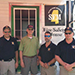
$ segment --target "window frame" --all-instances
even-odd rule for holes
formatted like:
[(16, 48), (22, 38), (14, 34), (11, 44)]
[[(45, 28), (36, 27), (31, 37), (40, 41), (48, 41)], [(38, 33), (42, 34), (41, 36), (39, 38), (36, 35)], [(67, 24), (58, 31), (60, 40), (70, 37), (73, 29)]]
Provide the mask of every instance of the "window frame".
[[(38, 38), (39, 38), (39, 6), (12, 6), (11, 9), (11, 36), (15, 37), (15, 25), (14, 27), (15, 23), (15, 11), (13, 10), (18, 9), (35, 9), (36, 10), (36, 14), (34, 15), (37, 15), (36, 20), (37, 20), (36, 23), (37, 26), (35, 26), (36, 33), (35, 33)], [(19, 41), (20, 41), (20, 40), (19, 39)]]

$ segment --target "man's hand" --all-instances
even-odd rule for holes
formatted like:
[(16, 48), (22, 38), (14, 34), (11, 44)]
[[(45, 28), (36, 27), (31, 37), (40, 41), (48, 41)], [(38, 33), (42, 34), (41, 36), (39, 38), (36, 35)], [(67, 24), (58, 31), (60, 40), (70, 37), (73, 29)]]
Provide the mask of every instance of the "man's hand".
[(48, 69), (48, 67), (49, 67), (47, 63), (45, 63), (45, 68)]
[(22, 60), (20, 64), (23, 69), (25, 66), (23, 61)]
[(45, 64), (41, 61), (40, 60), (40, 65), (43, 67), (45, 67)]
[(72, 66), (69, 64), (65, 63), (64, 68), (68, 71), (72, 71)]
[(37, 67), (39, 64), (39, 60), (37, 58)]
[(18, 68), (18, 62), (15, 63), (15, 68)]

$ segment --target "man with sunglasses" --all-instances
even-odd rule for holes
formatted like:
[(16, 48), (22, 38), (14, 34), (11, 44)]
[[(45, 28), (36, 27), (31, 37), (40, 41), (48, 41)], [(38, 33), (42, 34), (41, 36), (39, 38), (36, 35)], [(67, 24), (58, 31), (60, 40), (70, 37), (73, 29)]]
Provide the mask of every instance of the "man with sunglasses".
[(73, 38), (74, 32), (73, 34), (73, 29), (71, 27), (67, 27), (66, 29), (65, 27), (65, 39), (59, 43), (58, 42), (57, 48), (55, 53), (55, 57), (58, 62), (59, 62), (60, 66), (60, 75), (75, 75), (75, 40)]
[[(4, 28), (3, 26), (3, 35), (0, 39), (0, 75), (15, 75), (15, 68), (19, 67), (18, 66), (18, 44), (15, 38), (13, 37), (11, 37), (11, 28), (9, 26), (5, 26)], [(15, 60), (14, 59), (16, 55), (16, 63), (15, 65)]]
[(40, 47), (38, 56), (41, 67), (41, 75), (55, 75), (55, 66), (54, 68), (55, 62), (55, 53), (56, 45), (51, 42), (52, 34), (48, 31), (46, 32), (45, 33), (45, 37), (44, 35), (45, 39), (46, 42)]
[(21, 71), (22, 75), (28, 75), (28, 74), (31, 69), (32, 74), (35, 75), (36, 75), (38, 70), (37, 67), (37, 52), (39, 48), (38, 38), (34, 36), (33, 37), (34, 29), (33, 25), (29, 25), (28, 24), (27, 28), (26, 32), (27, 30), (27, 35), (21, 39), (20, 46), (19, 45), (20, 55), (20, 62), (22, 69), (21, 67)]

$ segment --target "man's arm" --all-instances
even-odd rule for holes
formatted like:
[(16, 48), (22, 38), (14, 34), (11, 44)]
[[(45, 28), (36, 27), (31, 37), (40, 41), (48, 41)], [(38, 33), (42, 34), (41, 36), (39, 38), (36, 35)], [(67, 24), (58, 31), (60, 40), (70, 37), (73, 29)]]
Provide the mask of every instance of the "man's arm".
[(54, 57), (52, 60), (47, 63), (45, 63), (45, 68), (48, 68), (51, 64), (56, 63), (54, 62), (56, 61)]
[(48, 61), (48, 65), (50, 65), (56, 62), (55, 58), (53, 58), (49, 63)]
[(57, 55), (55, 55), (55, 59), (63, 66), (64, 66), (64, 68), (68, 71), (72, 71), (72, 66), (70, 64), (66, 63)]
[(71, 64), (72, 68), (75, 67), (75, 62)]
[(41, 61), (41, 57), (39, 55), (38, 57), (39, 61)]
[(20, 63), (21, 67), (24, 67), (25, 66), (23, 60), (23, 55), (21, 54), (23, 54), (21, 50), (20, 52)]
[(18, 68), (18, 51), (15, 52), (16, 58), (15, 68)]
[(39, 49), (37, 49), (37, 57), (39, 53)]
[(63, 66), (65, 66), (66, 63), (62, 61), (62, 59), (57, 55), (55, 55), (55, 59)]
[(38, 56), (39, 62), (42, 67), (45, 67), (45, 62), (44, 64), (41, 60), (41, 58), (42, 57)]

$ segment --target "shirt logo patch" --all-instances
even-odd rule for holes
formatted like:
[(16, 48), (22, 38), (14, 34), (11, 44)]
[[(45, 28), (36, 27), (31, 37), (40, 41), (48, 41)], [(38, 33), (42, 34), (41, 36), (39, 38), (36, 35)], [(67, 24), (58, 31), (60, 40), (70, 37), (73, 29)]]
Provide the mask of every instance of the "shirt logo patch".
[(72, 48), (75, 49), (75, 45), (72, 45)]
[(48, 48), (48, 51), (50, 51), (50, 48)]
[(14, 42), (12, 42), (12, 45), (14, 45)]

